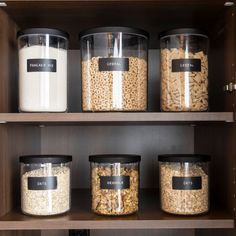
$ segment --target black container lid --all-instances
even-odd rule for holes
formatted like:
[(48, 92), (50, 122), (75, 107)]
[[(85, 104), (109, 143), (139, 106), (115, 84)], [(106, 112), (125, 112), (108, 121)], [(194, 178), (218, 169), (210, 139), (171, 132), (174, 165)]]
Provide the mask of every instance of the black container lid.
[(99, 27), (87, 29), (79, 33), (79, 39), (80, 39), (85, 36), (88, 36), (93, 34), (102, 33), (111, 33), (120, 32), (129, 34), (133, 34), (143, 36), (147, 38), (149, 38), (149, 33), (144, 30), (136, 28), (126, 27), (114, 26), (112, 27)]
[(159, 38), (162, 38), (168, 36), (175, 35), (186, 34), (193, 35), (197, 35), (202, 36), (208, 38), (208, 37), (204, 31), (199, 29), (193, 28), (177, 28), (179, 29), (174, 29), (162, 32), (159, 34)]
[(29, 28), (27, 29), (21, 30), (17, 32), (17, 38), (24, 35), (41, 34), (47, 34), (56, 36), (60, 36), (68, 39), (69, 38), (69, 34), (66, 32), (58, 29), (42, 28)]
[(158, 157), (158, 161), (163, 162), (182, 162), (180, 163), (187, 162), (193, 163), (202, 162), (208, 162), (212, 159), (211, 158), (209, 155), (193, 154), (167, 154), (165, 155), (159, 155)]
[(91, 155), (89, 156), (89, 160), (90, 162), (103, 163), (131, 163), (140, 162), (141, 160), (141, 156), (137, 155), (127, 154), (106, 154), (102, 155)]
[(68, 155), (28, 155), (24, 156), (20, 156), (20, 162), (27, 164), (48, 163), (57, 164), (71, 162), (72, 160), (72, 156)]

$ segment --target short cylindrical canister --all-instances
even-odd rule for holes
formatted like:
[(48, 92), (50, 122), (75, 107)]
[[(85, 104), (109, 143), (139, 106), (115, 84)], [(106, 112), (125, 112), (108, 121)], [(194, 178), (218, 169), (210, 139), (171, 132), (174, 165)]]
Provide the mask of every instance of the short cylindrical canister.
[(70, 193), (71, 183), (70, 179), (71, 174), (70, 165), (72, 160), (72, 156), (62, 155), (36, 155), (32, 156), (20, 156), (21, 168), (21, 208), (23, 213), (31, 215), (44, 216), (55, 215), (64, 213), (70, 210), (71, 200)]
[(160, 189), (161, 207), (163, 211), (174, 214), (185, 215), (193, 215), (200, 214), (208, 212), (209, 208), (209, 166), (210, 156), (206, 155), (187, 155), (182, 154), (178, 155), (160, 155), (159, 158), (160, 181)]
[(89, 161), (91, 162), (91, 178), (92, 200), (92, 211), (98, 214), (107, 215), (128, 215), (134, 213), (138, 211), (139, 193), (139, 164), (141, 157), (137, 155), (115, 155), (112, 154), (108, 155), (94, 155), (89, 157)]

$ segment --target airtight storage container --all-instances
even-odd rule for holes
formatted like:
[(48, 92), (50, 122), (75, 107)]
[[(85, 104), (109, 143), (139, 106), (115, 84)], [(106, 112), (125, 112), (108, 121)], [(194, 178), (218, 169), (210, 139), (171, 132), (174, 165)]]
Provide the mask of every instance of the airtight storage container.
[(83, 111), (145, 111), (147, 108), (147, 70), (148, 33), (143, 30), (125, 27), (102, 27), (87, 30), (80, 33), (79, 37), (80, 39), (82, 62), (82, 107)]
[(18, 32), (17, 36), (18, 40), (19, 60), (19, 110), (23, 112), (63, 112), (67, 111), (67, 60), (68, 38), (69, 37), (67, 33), (60, 30), (44, 28), (32, 28), (24, 30)]
[(202, 214), (208, 212), (209, 208), (209, 168), (210, 156), (206, 155), (185, 155), (182, 154), (178, 155), (160, 155), (159, 158), (160, 181), (160, 191), (161, 207), (163, 211), (174, 214), (183, 215), (193, 215)]
[(20, 156), (21, 170), (21, 208), (23, 213), (31, 215), (41, 216), (45, 216), (61, 214), (66, 212), (70, 210), (71, 200), (71, 193), (70, 195), (71, 183), (70, 179), (71, 173), (71, 166), (72, 157), (65, 155), (36, 155), (32, 156)]
[(91, 178), (92, 200), (92, 211), (98, 214), (105, 215), (128, 215), (134, 213), (138, 211), (138, 206), (139, 200), (138, 196), (139, 192), (139, 164), (141, 157), (137, 155), (115, 155), (112, 154), (108, 155), (93, 155), (88, 158), (91, 163)]
[(208, 38), (205, 33), (198, 29), (186, 28), (181, 29), (177, 29), (164, 32), (160, 34), (161, 62), (161, 107), (162, 111), (170, 111), (174, 112), (189, 111), (207, 111), (209, 107), (208, 104)]

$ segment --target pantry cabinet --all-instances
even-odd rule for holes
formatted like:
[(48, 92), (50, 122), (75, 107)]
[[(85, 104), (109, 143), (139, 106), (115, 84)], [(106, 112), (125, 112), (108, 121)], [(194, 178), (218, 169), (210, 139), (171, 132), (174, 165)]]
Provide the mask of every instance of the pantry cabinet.
[[(40, 1), (8, 0), (0, 3), (0, 201), (0, 236), (23, 235), (67, 235), (69, 229), (89, 229), (91, 235), (167, 235), (179, 236), (184, 235), (200, 236), (213, 235), (236, 236), (235, 222), (236, 196), (236, 136), (235, 113), (236, 100), (234, 88), (235, 81), (236, 47), (235, 6), (233, 1), (215, 0), (138, 0), (68, 1), (62, 0)], [(81, 30), (97, 26), (111, 26), (114, 25), (128, 26), (142, 28), (150, 33), (149, 60), (148, 112), (122, 112), (85, 113), (81, 112), (81, 73), (78, 34)], [(18, 113), (18, 67), (16, 30), (31, 27), (44, 27), (57, 28), (67, 31), (70, 35), (70, 45), (68, 65), (69, 91), (69, 113)], [(158, 34), (165, 29), (191, 27), (203, 29), (208, 33), (210, 41), (209, 60), (210, 110), (206, 112), (173, 113), (160, 111), (160, 52)], [(73, 155), (72, 176), (72, 208), (69, 213), (61, 216), (40, 218), (23, 215), (20, 210), (20, 191), (19, 156), (35, 154), (51, 154), (49, 153)], [(160, 201), (158, 195), (159, 184), (157, 155), (172, 153), (199, 153), (211, 155), (211, 197), (209, 213), (201, 216), (176, 216), (163, 213), (160, 209)], [(91, 212), (90, 199), (89, 166), (88, 155), (104, 153), (131, 153), (141, 155), (141, 182), (140, 209), (137, 214), (119, 217), (98, 216)]]

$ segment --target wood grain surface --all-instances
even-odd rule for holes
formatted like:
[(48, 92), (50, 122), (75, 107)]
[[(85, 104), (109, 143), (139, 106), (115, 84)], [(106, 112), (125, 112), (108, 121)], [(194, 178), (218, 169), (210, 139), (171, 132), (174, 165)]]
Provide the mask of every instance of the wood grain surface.
[(0, 113), (0, 122), (27, 123), (35, 123), (46, 122), (53, 123), (96, 123), (103, 122), (110, 123), (108, 122), (127, 123), (131, 123), (139, 122), (149, 124), (155, 123), (162, 122), (172, 123), (174, 124), (180, 122), (199, 122), (203, 121), (210, 122), (233, 122), (234, 118), (233, 112), (191, 112), (185, 113), (155, 112), (136, 112), (131, 113), (121, 112), (113, 113), (115, 112), (108, 112), (102, 113), (103, 112), (99, 113)]
[(42, 229), (184, 229), (207, 228), (234, 228), (234, 220), (230, 214), (218, 205), (214, 206), (212, 203), (211, 211), (207, 215), (188, 217), (190, 216), (176, 216), (165, 213), (160, 210), (158, 195), (155, 190), (147, 190), (141, 191), (140, 198), (140, 209), (138, 213), (133, 215), (120, 217), (105, 216), (101, 216), (93, 214), (90, 209), (90, 190), (76, 190), (72, 196), (72, 208), (70, 212), (62, 216), (40, 218), (23, 215), (18, 208), (11, 211), (0, 219), (0, 229), (22, 230), (25, 229), (33, 230)]

